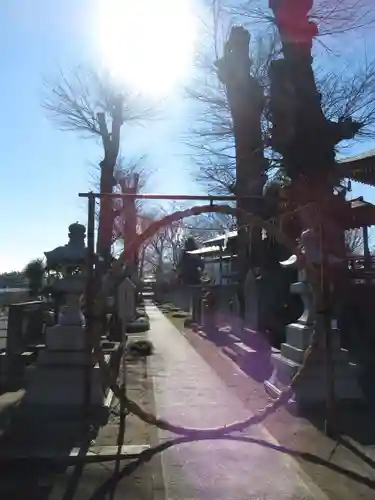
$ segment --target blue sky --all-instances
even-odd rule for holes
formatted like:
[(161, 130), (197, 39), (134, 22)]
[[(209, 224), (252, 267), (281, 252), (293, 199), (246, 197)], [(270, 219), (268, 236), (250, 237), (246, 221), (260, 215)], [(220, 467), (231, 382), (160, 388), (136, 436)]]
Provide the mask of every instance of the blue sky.
[[(77, 220), (85, 222), (85, 206), (77, 196), (77, 192), (90, 190), (92, 170), (89, 165), (102, 159), (100, 145), (91, 140), (82, 140), (73, 133), (59, 131), (46, 117), (45, 111), (41, 108), (42, 78), (53, 76), (60, 67), (68, 69), (80, 63), (94, 60), (97, 55), (93, 38), (95, 27), (95, 0), (2, 0), (0, 7), (0, 58), (2, 66), (2, 76), (0, 83), (2, 122), (0, 141), (2, 153), (0, 172), (1, 195), (0, 200), (1, 226), (0, 272), (21, 268), (32, 258), (43, 256), (43, 252), (67, 242), (67, 226)], [(193, 190), (181, 152), (181, 148), (177, 147), (180, 123), (186, 105), (183, 101), (178, 107), (171, 105), (165, 111), (166, 119), (150, 125), (146, 135), (139, 131), (124, 130), (122, 148), (132, 155), (142, 154), (149, 149), (148, 162), (156, 172), (152, 177), (151, 190), (168, 193), (189, 191)]]
[[(85, 206), (77, 196), (77, 192), (90, 190), (92, 170), (90, 165), (101, 160), (101, 146), (90, 140), (83, 140), (73, 133), (61, 132), (47, 119), (41, 106), (42, 78), (53, 76), (60, 67), (69, 68), (86, 61), (93, 61), (98, 57), (95, 35), (97, 29), (95, 15), (95, 0), (0, 0), (0, 58), (2, 66), (2, 76), (0, 80), (1, 115), (0, 218), (1, 237), (0, 254), (0, 272), (21, 269), (31, 258), (42, 257), (42, 253), (67, 242), (67, 226), (76, 221), (85, 222)], [(166, 193), (191, 193), (199, 191), (189, 176), (190, 163), (182, 153), (187, 152), (178, 143), (189, 108), (188, 102), (177, 95), (166, 107), (163, 120), (148, 126), (147, 131), (124, 129), (122, 151), (133, 155), (148, 152), (148, 163), (154, 171), (150, 191)], [(362, 195), (375, 202), (375, 194), (368, 188), (355, 188), (354, 195)], [(356, 45), (363, 46), (363, 39), (353, 40), (353, 58)], [(375, 145), (362, 143), (355, 150), (364, 150)]]

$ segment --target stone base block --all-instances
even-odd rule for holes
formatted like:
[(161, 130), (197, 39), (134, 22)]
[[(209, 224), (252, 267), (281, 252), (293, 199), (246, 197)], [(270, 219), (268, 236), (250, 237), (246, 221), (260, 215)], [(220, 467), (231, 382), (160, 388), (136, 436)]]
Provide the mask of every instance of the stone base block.
[[(284, 342), (281, 346), (281, 355), (285, 358), (290, 360), (298, 364), (300, 364), (303, 362), (305, 350), (299, 349), (294, 346)], [(333, 348), (333, 359), (338, 362), (348, 362), (348, 351), (344, 349), (338, 348)]]
[(286, 343), (295, 347), (299, 349), (304, 350), (309, 346), (311, 340), (311, 336), (313, 332), (313, 328), (311, 325), (307, 325), (303, 323), (295, 323), (289, 324), (286, 328)]
[(53, 351), (57, 351), (61, 350), (66, 351), (75, 351), (75, 350), (79, 351), (84, 349), (85, 343), (85, 331), (83, 327), (78, 325), (77, 326), (71, 325), (54, 325), (56, 326), (46, 328), (46, 344), (48, 349)]
[(0, 387), (1, 391), (6, 391), (18, 386), (22, 387), (25, 373), (25, 368), (36, 360), (36, 352), (24, 352), (21, 354), (11, 355), (4, 352), (0, 354)]
[(242, 342), (234, 342), (231, 347), (236, 354), (243, 357), (248, 356), (257, 355), (257, 351)]
[[(25, 403), (36, 405), (55, 405), (60, 406), (83, 405), (84, 397), (84, 371), (82, 366), (63, 367), (58, 365), (54, 367), (48, 366), (38, 365), (27, 368), (27, 389), (25, 397)], [(101, 374), (98, 364), (92, 368), (91, 377), (91, 404), (100, 406), (104, 404), (105, 397)]]
[(48, 365), (59, 366), (63, 365), (71, 367), (75, 365), (82, 367), (86, 362), (86, 353), (83, 351), (55, 351), (45, 350), (40, 353), (37, 360), (38, 366), (41, 365), (50, 366)]
[[(325, 378), (324, 359), (307, 367), (306, 372), (302, 374), (300, 379), (295, 388), (293, 400), (300, 406), (319, 404), (325, 401), (326, 395), (326, 383)], [(335, 390), (336, 398), (341, 401), (352, 400), (358, 401), (363, 399), (363, 393), (359, 386), (357, 379), (357, 365), (344, 360), (344, 354), (341, 360), (335, 360)], [(293, 377), (299, 368), (300, 364), (292, 360), (285, 357), (280, 353), (274, 353), (271, 358), (274, 369), (271, 378), (265, 382), (265, 391), (273, 397), (278, 397), (282, 391), (289, 386)]]

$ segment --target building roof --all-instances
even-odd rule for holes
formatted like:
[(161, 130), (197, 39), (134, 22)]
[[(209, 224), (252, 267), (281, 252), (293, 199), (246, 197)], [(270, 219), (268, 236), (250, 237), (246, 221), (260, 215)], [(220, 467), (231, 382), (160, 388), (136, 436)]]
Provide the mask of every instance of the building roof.
[(237, 231), (235, 230), (236, 231), (231, 231), (225, 234), (220, 235), (205, 241), (204, 244), (213, 243), (221, 241), (227, 239), (233, 238), (237, 236)]
[(375, 160), (375, 149), (371, 149), (371, 150), (349, 157), (344, 158), (341, 160), (339, 160), (339, 163), (344, 163), (353, 162), (361, 160), (370, 158), (374, 158)]
[(375, 186), (375, 148), (366, 152), (339, 160), (338, 163), (343, 176), (364, 184)]
[(345, 229), (350, 229), (359, 228), (365, 226), (370, 226), (375, 225), (375, 205), (372, 204), (363, 200), (363, 197), (352, 200), (350, 199), (348, 203), (350, 207), (349, 218)]
[(218, 246), (214, 246), (204, 247), (194, 250), (186, 252), (187, 253), (193, 255), (201, 255), (218, 252), (220, 251), (221, 247), (217, 245)]

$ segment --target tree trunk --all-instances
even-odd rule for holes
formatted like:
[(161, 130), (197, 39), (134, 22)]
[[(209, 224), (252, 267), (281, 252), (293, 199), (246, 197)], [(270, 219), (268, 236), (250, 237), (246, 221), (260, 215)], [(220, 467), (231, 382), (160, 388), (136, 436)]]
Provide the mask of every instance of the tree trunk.
[[(247, 212), (261, 215), (263, 190), (266, 178), (265, 173), (265, 163), (261, 130), (261, 116), (264, 104), (263, 90), (255, 78), (250, 75), (250, 66), (249, 49), (250, 35), (246, 30), (240, 27), (233, 27), (224, 49), (224, 57), (216, 63), (219, 78), (225, 85), (233, 122), (236, 156), (236, 181), (234, 189), (237, 199), (237, 207)], [(261, 229), (248, 227), (240, 214), (237, 218), (238, 233), (237, 244), (237, 269), (239, 280), (239, 299), (242, 318), (245, 313), (245, 303), (243, 289), (248, 269), (260, 267), (261, 263)]]
[[(97, 252), (103, 260), (103, 267), (106, 269), (110, 262), (111, 255), (113, 224), (114, 215), (113, 210), (113, 198), (104, 196), (100, 198), (100, 206), (99, 221), (97, 245)], [(114, 181), (113, 176), (113, 169), (111, 165), (107, 165), (104, 161), (101, 164), (100, 191), (101, 194), (106, 193), (112, 193)]]
[[(104, 158), (100, 165), (101, 169), (100, 190), (100, 194), (108, 194), (112, 193), (113, 187), (115, 185), (114, 174), (120, 143), (120, 132), (122, 124), (123, 97), (120, 95), (114, 98), (112, 114), (112, 127), (111, 134), (109, 133), (104, 112), (98, 113), (97, 117), (101, 134), (104, 150)], [(100, 198), (100, 209), (97, 248), (97, 252), (102, 259), (101, 272), (104, 272), (110, 264), (111, 258), (112, 237), (114, 213), (113, 212), (113, 201), (111, 197), (104, 196)]]

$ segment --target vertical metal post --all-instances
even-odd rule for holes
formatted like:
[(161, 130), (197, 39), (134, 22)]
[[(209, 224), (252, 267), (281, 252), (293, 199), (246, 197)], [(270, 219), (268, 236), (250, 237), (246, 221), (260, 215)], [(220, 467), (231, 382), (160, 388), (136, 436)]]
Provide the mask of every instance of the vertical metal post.
[(365, 225), (362, 227), (363, 239), (364, 259), (364, 265), (365, 271), (369, 271), (371, 266), (371, 255), (369, 247), (369, 242), (368, 227), (369, 226)]
[(219, 284), (222, 285), (223, 281), (223, 246), (224, 245), (220, 244), (219, 265), (219, 271), (220, 275)]
[(325, 408), (326, 412), (325, 419), (325, 433), (327, 436), (334, 437), (335, 431), (334, 427), (335, 423), (335, 411), (336, 407), (335, 386), (333, 351), (331, 315), (332, 297), (331, 282), (329, 274), (329, 261), (327, 253), (326, 235), (322, 210), (320, 206), (319, 211), (319, 218), (321, 249), (321, 275), (320, 280), (321, 294), (319, 307), (320, 309), (322, 334), (322, 342), (324, 350), (326, 395), (325, 402)]
[(89, 193), (88, 198), (88, 210), (87, 233), (87, 250), (86, 273), (85, 306), (85, 352), (84, 375), (84, 392), (83, 396), (84, 406), (83, 411), (85, 430), (88, 433), (88, 427), (90, 414), (91, 394), (92, 351), (92, 340), (94, 321), (95, 276), (94, 270), (95, 256), (95, 197), (93, 193)]

